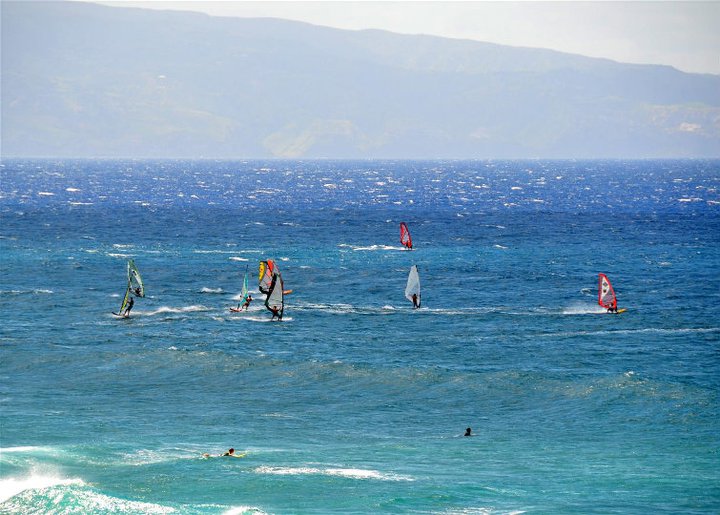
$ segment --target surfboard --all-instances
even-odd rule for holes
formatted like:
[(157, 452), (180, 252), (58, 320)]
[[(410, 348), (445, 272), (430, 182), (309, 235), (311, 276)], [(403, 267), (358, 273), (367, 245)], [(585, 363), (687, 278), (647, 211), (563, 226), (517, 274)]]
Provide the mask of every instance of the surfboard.
[(246, 457), (247, 453), (238, 454), (226, 455), (219, 455), (215, 456), (211, 455), (208, 453), (203, 453), (202, 458), (205, 459), (211, 458), (228, 457), (241, 458)]
[(126, 316), (118, 313), (112, 312), (113, 315), (119, 318), (129, 318), (129, 316)]
[(627, 311), (627, 308), (622, 308), (615, 312), (599, 312), (596, 314), (619, 314), (623, 313)]

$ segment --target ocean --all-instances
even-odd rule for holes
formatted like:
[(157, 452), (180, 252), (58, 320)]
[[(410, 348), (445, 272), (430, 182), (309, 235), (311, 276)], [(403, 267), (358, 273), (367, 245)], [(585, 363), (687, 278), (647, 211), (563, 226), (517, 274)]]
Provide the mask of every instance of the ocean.
[[(504, 514), (719, 513), (720, 497), (720, 160), (337, 161), (91, 160), (3, 159), (0, 168), (0, 513), (324, 514), (329, 513)], [(287, 290), (283, 320), (273, 322), (257, 288), (258, 263), (267, 258), (278, 263)], [(128, 259), (133, 259), (143, 277), (146, 297), (137, 299), (129, 319), (114, 318), (126, 289)], [(609, 315), (597, 303), (598, 273), (608, 274), (625, 314)], [(423, 307), (414, 310), (403, 294), (411, 265), (418, 265)], [(234, 313), (246, 269), (255, 299), (247, 312)], [(415, 248), (405, 251), (399, 242), (399, 222), (408, 224)], [(242, 458), (217, 457), (232, 447)]]

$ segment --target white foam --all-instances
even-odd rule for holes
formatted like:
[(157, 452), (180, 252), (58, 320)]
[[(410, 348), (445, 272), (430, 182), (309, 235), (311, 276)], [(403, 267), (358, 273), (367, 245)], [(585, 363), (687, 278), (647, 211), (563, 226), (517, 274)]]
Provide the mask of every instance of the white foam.
[(345, 477), (354, 479), (369, 480), (367, 479), (386, 481), (415, 481), (412, 477), (389, 473), (383, 473), (378, 471), (372, 470), (348, 468), (326, 468), (304, 467), (275, 467), (263, 466), (255, 469), (255, 472), (261, 474), (284, 475), (321, 475)]
[(221, 288), (217, 288), (203, 287), (200, 291), (200, 293), (218, 294), (223, 293), (223, 289)]
[(243, 320), (262, 323), (270, 322), (271, 321), (271, 317), (270, 316), (266, 317), (252, 316), (244, 316), (242, 317), (234, 317), (238, 320)]
[(360, 246), (346, 244), (338, 244), (338, 247), (345, 248), (349, 248), (355, 251), (404, 251), (408, 249), (402, 246), (380, 245)]
[[(259, 292), (256, 290), (249, 290), (248, 292), (252, 297), (253, 295), (253, 302), (252, 300), (251, 305), (252, 307), (254, 303), (257, 299), (257, 296)], [(243, 299), (243, 293), (239, 293), (230, 298), (233, 300), (238, 301), (244, 300)]]
[(39, 194), (37, 195), (42, 196), (54, 196), (55, 194), (51, 192), (44, 192), (42, 191), (37, 193)]
[(0, 291), (0, 294), (5, 295), (10, 295), (33, 294), (53, 294), (55, 291), (44, 289), (36, 289), (32, 290), (4, 290)]
[(674, 335), (700, 333), (713, 333), (720, 332), (720, 327), (712, 327), (710, 328), (653, 328), (631, 329), (609, 330), (587, 331), (571, 331), (543, 334), (538, 336), (547, 337), (565, 337), (588, 336), (608, 336), (624, 334), (641, 334), (646, 333), (653, 334)]
[(266, 512), (257, 507), (245, 506), (238, 506), (230, 509), (226, 511), (223, 515), (240, 515), (248, 513), (251, 514), (266, 514)]
[(192, 312), (209, 311), (210, 309), (204, 306), (200, 305), (190, 305), (192, 306), (177, 307), (163, 306), (154, 311), (147, 312), (137, 311), (133, 311), (133, 314), (140, 314), (150, 316), (167, 313), (185, 313)]
[(55, 486), (76, 485), (82, 485), (86, 484), (79, 478), (59, 478), (54, 476), (38, 475), (31, 475), (30, 477), (24, 478), (9, 478), (0, 480), (0, 503), (23, 492), (28, 490), (43, 489)]
[(0, 456), (4, 453), (25, 452), (23, 453), (36, 452), (49, 452), (52, 448), (48, 447), (34, 446), (17, 446), (13, 447), (6, 447), (0, 448)]
[(567, 315), (598, 314), (605, 313), (606, 309), (603, 308), (596, 304), (594, 305), (588, 305), (584, 303), (575, 303), (563, 309), (562, 314)]
[(232, 256), (227, 259), (234, 261), (246, 262), (251, 261), (247, 258), (245, 258), (237, 256)]

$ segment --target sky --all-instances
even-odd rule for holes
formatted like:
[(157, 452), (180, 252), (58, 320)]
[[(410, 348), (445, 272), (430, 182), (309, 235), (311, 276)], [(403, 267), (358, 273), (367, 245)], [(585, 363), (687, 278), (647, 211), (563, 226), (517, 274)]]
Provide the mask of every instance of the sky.
[(390, 1), (386, 2), (368, 1), (192, 1), (159, 0), (143, 1), (122, 0), (95, 2), (109, 5), (202, 12), (215, 16), (282, 18), (350, 30), (379, 29), (405, 34), (423, 34), (482, 41), (515, 46), (544, 48), (631, 63), (669, 65), (686, 72), (720, 74), (720, 1), (551, 1)]

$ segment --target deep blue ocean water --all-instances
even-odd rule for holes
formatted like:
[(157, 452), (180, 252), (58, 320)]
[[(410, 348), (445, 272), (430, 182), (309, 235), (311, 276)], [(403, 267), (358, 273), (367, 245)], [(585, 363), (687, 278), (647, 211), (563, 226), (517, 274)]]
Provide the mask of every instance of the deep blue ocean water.
[[(454, 514), (535, 513), (719, 513), (720, 502), (720, 160), (650, 161), (275, 161), (3, 160), (0, 170), (0, 424), (0, 513), (431, 513)], [(233, 314), (246, 266), (256, 292), (258, 260), (276, 259), (288, 290), (284, 320), (273, 323), (257, 292), (249, 313)], [(116, 319), (131, 257), (144, 277), (147, 297), (137, 300), (130, 319)], [(607, 316), (597, 304), (597, 273), (607, 273), (627, 313)], [(415, 311), (402, 294), (411, 264), (419, 265), (424, 307)], [(399, 244), (399, 221), (408, 222), (416, 249), (406, 252)], [(248, 454), (243, 458), (201, 458), (202, 453), (220, 454), (231, 447)], [(468, 425), (476, 436), (461, 436)]]

